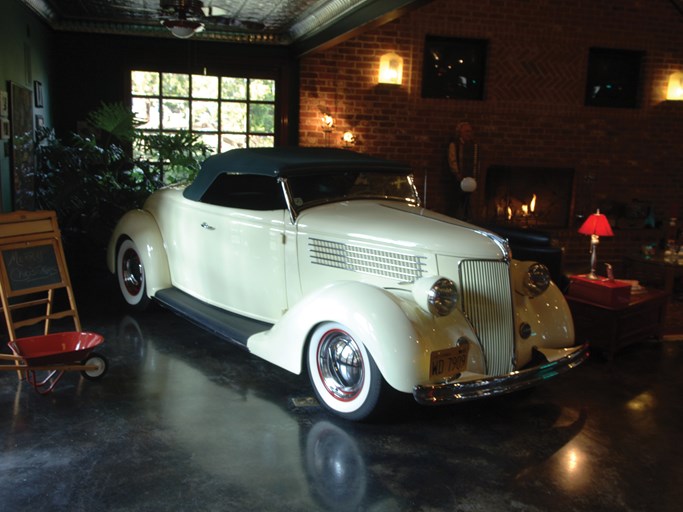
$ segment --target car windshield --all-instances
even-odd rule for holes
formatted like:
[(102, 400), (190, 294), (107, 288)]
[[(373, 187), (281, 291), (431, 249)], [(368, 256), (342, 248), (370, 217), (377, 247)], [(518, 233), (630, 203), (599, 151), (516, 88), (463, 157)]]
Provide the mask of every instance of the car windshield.
[(419, 205), (419, 199), (413, 181), (412, 175), (393, 173), (365, 171), (340, 171), (292, 176), (288, 177), (286, 181), (292, 207), (299, 211), (316, 205), (333, 202), (361, 199), (392, 200), (415, 205)]

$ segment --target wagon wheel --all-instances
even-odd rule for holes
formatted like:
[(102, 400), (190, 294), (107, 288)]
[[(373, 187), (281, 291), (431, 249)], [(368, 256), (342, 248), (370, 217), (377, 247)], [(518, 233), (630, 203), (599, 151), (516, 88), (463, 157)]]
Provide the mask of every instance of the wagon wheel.
[(309, 343), (307, 356), (309, 376), (318, 399), (325, 407), (339, 416), (352, 420), (361, 420), (367, 418), (378, 405), (383, 385), (383, 378), (375, 362), (363, 344), (359, 341), (343, 326), (337, 323), (325, 323), (316, 329)]
[(124, 238), (119, 245), (117, 252), (116, 267), (116, 273), (120, 291), (125, 301), (135, 309), (143, 310), (149, 305), (149, 297), (147, 296), (145, 270), (137, 248), (134, 242), (128, 238)]
[(80, 373), (83, 377), (89, 380), (97, 380), (103, 377), (106, 373), (108, 369), (108, 362), (106, 358), (98, 353), (92, 352), (82, 363), (89, 366), (93, 365), (97, 368), (90, 370), (84, 370)]

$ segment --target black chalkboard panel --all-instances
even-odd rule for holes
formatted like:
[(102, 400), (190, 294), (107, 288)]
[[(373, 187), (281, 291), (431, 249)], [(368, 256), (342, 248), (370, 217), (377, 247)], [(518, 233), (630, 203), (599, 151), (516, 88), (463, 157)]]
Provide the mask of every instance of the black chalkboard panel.
[(63, 285), (64, 281), (57, 256), (57, 249), (53, 241), (28, 244), (20, 246), (0, 248), (6, 278), (11, 292), (24, 292), (38, 290), (45, 290)]

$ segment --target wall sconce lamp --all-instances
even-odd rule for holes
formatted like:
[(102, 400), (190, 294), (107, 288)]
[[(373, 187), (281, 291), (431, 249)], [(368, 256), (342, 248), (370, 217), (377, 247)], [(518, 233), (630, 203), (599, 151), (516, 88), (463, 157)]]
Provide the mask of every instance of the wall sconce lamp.
[(667, 95), (666, 100), (675, 100), (679, 101), (683, 100), (683, 72), (675, 72), (670, 75), (668, 85)]
[(400, 56), (394, 53), (388, 53), (381, 56), (380, 61), (378, 83), (383, 84), (402, 85), (403, 60)]
[(591, 235), (591, 272), (586, 276), (590, 279), (599, 279), (596, 273), (597, 257), (597, 246), (599, 243), (599, 236), (614, 236), (610, 225), (605, 215), (601, 214), (598, 208), (596, 213), (590, 215), (583, 224), (578, 231), (580, 234)]
[(328, 133), (332, 132), (334, 128), (334, 118), (330, 114), (323, 112), (321, 118), (321, 127), (323, 132)]
[(343, 133), (342, 137), (342, 141), (345, 147), (349, 147), (355, 144), (356, 140), (356, 137), (352, 131), (347, 131)]

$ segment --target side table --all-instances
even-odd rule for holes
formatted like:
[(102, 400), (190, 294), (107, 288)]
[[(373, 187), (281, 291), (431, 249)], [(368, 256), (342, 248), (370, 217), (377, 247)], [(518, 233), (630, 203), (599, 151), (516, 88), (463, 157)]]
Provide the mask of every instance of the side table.
[(676, 278), (683, 277), (683, 262), (679, 263), (680, 260), (671, 261), (666, 259), (661, 255), (648, 257), (641, 255), (626, 255), (623, 260), (624, 262), (624, 273), (634, 278), (639, 277), (639, 273), (646, 275), (650, 275), (654, 273), (662, 276), (664, 290), (671, 295), (674, 289), (674, 282)]
[(570, 293), (566, 298), (573, 316), (577, 343), (589, 342), (591, 347), (599, 351), (610, 361), (618, 350), (631, 344), (647, 340), (652, 337), (661, 338), (661, 329), (663, 325), (668, 298), (668, 294), (660, 290), (647, 290), (643, 293), (632, 294), (630, 301), (626, 304), (619, 306), (608, 306), (590, 301), (583, 298), (572, 297)]

